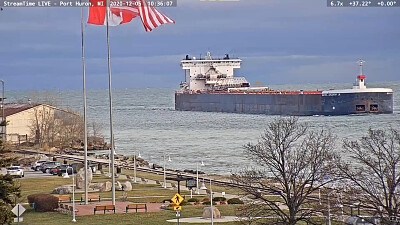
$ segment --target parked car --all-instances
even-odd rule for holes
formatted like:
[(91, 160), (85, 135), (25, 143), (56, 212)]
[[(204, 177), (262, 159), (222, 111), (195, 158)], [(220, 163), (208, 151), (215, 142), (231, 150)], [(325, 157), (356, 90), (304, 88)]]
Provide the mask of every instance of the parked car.
[(63, 174), (68, 173), (68, 175), (72, 175), (73, 171), (73, 168), (68, 164), (63, 164), (61, 165), (55, 168), (57, 168), (57, 174), (58, 176), (62, 176)]
[[(77, 170), (78, 165), (82, 165), (78, 167), (80, 168), (79, 169), (83, 167), (84, 167), (83, 163), (77, 162), (73, 163), (71, 165), (72, 169), (73, 167), (73, 172), (76, 173), (78, 172), (78, 168)], [(88, 167), (91, 168), (93, 174), (94, 173), (95, 173), (97, 169), (96, 166), (97, 165), (91, 164), (91, 162), (89, 159), (88, 163)]]
[(16, 176), (21, 178), (24, 177), (24, 168), (20, 166), (12, 166), (8, 168), (7, 169), (7, 174), (11, 175), (12, 176)]
[(53, 175), (57, 175), (58, 168), (59, 166), (51, 168), (50, 169), (49, 173)]
[(82, 165), (78, 167), (81, 167), (79, 168), (84, 167), (83, 163), (79, 163), (75, 162), (76, 163), (73, 163), (70, 165), (73, 169), (73, 173), (77, 173), (78, 171), (77, 167), (79, 166), (77, 165)]
[(49, 161), (51, 162), (46, 162), (41, 165), (40, 170), (44, 173), (50, 173), (50, 169), (53, 168), (54, 168), (62, 164), (59, 162), (53, 161)]
[(51, 162), (47, 160), (40, 160), (35, 162), (34, 162), (31, 168), (32, 170), (37, 171), (39, 170), (41, 165), (46, 162)]

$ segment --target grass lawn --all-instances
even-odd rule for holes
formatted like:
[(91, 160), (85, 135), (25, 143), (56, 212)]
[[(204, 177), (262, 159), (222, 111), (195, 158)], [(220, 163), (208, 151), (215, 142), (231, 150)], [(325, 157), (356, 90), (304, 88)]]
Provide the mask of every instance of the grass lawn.
[[(154, 213), (146, 213), (113, 214), (82, 216), (77, 217), (77, 224), (85, 224), (92, 225), (105, 224), (109, 225), (118, 224), (132, 224), (151, 225), (176, 224), (166, 222), (166, 220), (175, 218), (175, 212), (171, 210)], [(62, 185), (71, 183), (71, 179), (66, 179), (61, 177), (55, 176), (53, 177), (47, 177), (24, 179), (19, 179), (22, 192), (22, 196), (19, 202), (27, 202), (26, 196), (36, 193), (50, 193), (56, 187)], [(160, 202), (165, 199), (170, 199), (177, 190), (163, 189), (159, 185), (139, 184), (133, 184), (133, 190), (127, 192), (128, 200), (134, 202)], [(57, 212), (51, 212), (45, 213), (39, 212), (35, 212), (30, 208), (23, 214), (24, 220), (21, 225), (56, 225), (71, 224), (72, 214), (64, 214)], [(181, 214), (181, 218), (201, 216), (204, 206), (198, 206), (184, 205)], [(239, 205), (221, 205), (217, 206), (221, 212), (221, 216), (234, 216), (236, 210)], [(93, 182), (101, 182), (108, 181), (111, 179), (98, 175), (94, 175)], [(213, 186), (213, 190), (224, 191), (228, 193), (232, 193), (232, 188), (224, 189), (221, 187)], [(111, 192), (100, 193), (102, 198), (111, 198)], [(238, 225), (242, 222), (228, 222), (226, 223), (217, 223), (223, 225)], [(123, 191), (116, 191), (117, 200), (123, 196)], [(190, 192), (185, 191), (181, 191), (182, 195), (190, 196)], [(79, 201), (82, 193), (76, 193), (76, 199)], [(196, 198), (201, 199), (206, 196), (193, 196)], [(324, 218), (321, 218), (321, 224), (325, 222)], [(335, 221), (331, 224), (343, 224)], [(126, 181), (126, 179), (115, 179), (121, 181)], [(143, 173), (142, 176), (146, 178), (146, 173)], [(155, 179), (157, 175), (151, 175)], [(201, 223), (196, 224), (201, 225)]]
[[(110, 225), (115, 224), (137, 224), (148, 225), (175, 224), (166, 222), (166, 219), (175, 219), (175, 212), (170, 209), (165, 211), (156, 213), (120, 214), (114, 214), (83, 216), (77, 217), (77, 224), (106, 224)], [(31, 194), (40, 193), (51, 193), (52, 190), (60, 185), (71, 184), (73, 180), (55, 176), (51, 177), (43, 177), (37, 178), (19, 179), (22, 195), (18, 202), (27, 202), (27, 196)], [(129, 201), (138, 202), (160, 202), (165, 199), (170, 199), (176, 192), (176, 190), (164, 189), (158, 185), (140, 184), (133, 184), (133, 190), (126, 192)], [(23, 214), (24, 220), (21, 225), (27, 224), (32, 225), (39, 224), (37, 225), (71, 224), (72, 214), (64, 214), (57, 212), (51, 212), (45, 213), (39, 212), (35, 212), (30, 208)], [(182, 218), (187, 217), (202, 216), (203, 207), (184, 205), (181, 214)], [(217, 207), (219, 208), (223, 216), (235, 215), (235, 211), (238, 205), (222, 205)], [(144, 173), (140, 173), (140, 177), (143, 177), (147, 179), (162, 180), (162, 176)], [(101, 182), (110, 181), (110, 178), (99, 175), (93, 175), (93, 182)], [(102, 198), (111, 198), (111, 192), (104, 192), (100, 194)], [(123, 195), (124, 191), (116, 191), (116, 197), (118, 201)], [(189, 199), (190, 191), (181, 191), (181, 195), (186, 195)], [(223, 225), (235, 225), (241, 223), (233, 222), (221, 223)], [(82, 192), (76, 193), (76, 200), (80, 200)], [(193, 196), (197, 198), (202, 199), (207, 196)], [(126, 179), (115, 179), (119, 181), (126, 181)], [(122, 171), (125, 172), (130, 175), (131, 171)], [(224, 190), (229, 192), (228, 189)]]
[[(83, 224), (92, 225), (105, 224), (109, 225), (118, 224), (130, 224), (151, 225), (176, 224), (167, 222), (166, 220), (175, 218), (175, 212), (171, 210), (166, 210), (166, 211), (155, 213), (146, 213), (113, 214), (102, 214), (77, 217), (77, 224)], [(35, 212), (31, 210), (28, 210), (23, 214), (24, 220), (20, 225), (51, 225), (58, 224), (56, 225), (71, 224), (72, 216), (71, 214), (63, 214), (55, 212), (47, 213), (43, 213)], [(183, 206), (181, 213), (181, 218), (199, 216), (202, 216), (203, 207), (189, 206)], [(222, 205), (218, 207), (222, 215), (234, 215), (237, 206), (233, 205)], [(229, 222), (227, 223), (217, 223), (223, 225), (239, 225), (239, 222)], [(203, 223), (193, 223), (193, 225), (200, 225)]]
[[(44, 177), (38, 178), (20, 179), (21, 190), (22, 190), (21, 194), (20, 202), (27, 202), (27, 196), (32, 194), (41, 193), (51, 193), (53, 189), (61, 185), (72, 184), (71, 179), (67, 179), (57, 176), (52, 177)], [(137, 184), (133, 184), (133, 191), (127, 191), (127, 197), (136, 197), (134, 198), (143, 197), (140, 202), (143, 202), (147, 197), (152, 196), (157, 196), (155, 197), (151, 197), (151, 201), (160, 201), (171, 198), (176, 192), (177, 190), (165, 189), (157, 185)], [(94, 182), (99, 182), (110, 181), (110, 178), (101, 178), (100, 175), (95, 175), (93, 181)], [(111, 192), (104, 192), (99, 194), (103, 198), (111, 198)], [(76, 200), (80, 200), (81, 195), (83, 192), (79, 189), (75, 197)], [(116, 197), (117, 199), (123, 196), (124, 191), (116, 191)], [(188, 196), (190, 195), (190, 191), (181, 191), (181, 194)], [(126, 181), (124, 180), (115, 179), (121, 181)], [(202, 196), (199, 198), (203, 198), (206, 196)]]
[(36, 178), (20, 179), (18, 180), (20, 184), (21, 190), (21, 196), (20, 201), (23, 202), (27, 202), (27, 196), (32, 194), (41, 193), (51, 193), (53, 189), (59, 186), (72, 183), (70, 179), (66, 179), (61, 177), (55, 176), (53, 177), (44, 177)]

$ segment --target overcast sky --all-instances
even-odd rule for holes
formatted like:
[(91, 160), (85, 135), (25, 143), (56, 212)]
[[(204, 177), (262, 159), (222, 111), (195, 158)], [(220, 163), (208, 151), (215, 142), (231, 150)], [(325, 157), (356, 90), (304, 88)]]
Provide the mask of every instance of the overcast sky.
[[(400, 81), (400, 7), (390, 8), (327, 8), (325, 0), (241, 0), (237, 2), (206, 2), (198, 0), (178, 0), (178, 6), (158, 9), (176, 21), (176, 24), (166, 24), (146, 34), (139, 18), (135, 19), (130, 23), (110, 28), (113, 83), (113, 88), (170, 87), (177, 87), (184, 78), (179, 62), (187, 54), (198, 57), (208, 51), (218, 57), (226, 53), (243, 59), (242, 68), (235, 74), (246, 77), (249, 82), (261, 82), (265, 85), (271, 84), (314, 83), (352, 83), (358, 71), (357, 60), (361, 58), (366, 61), (365, 73), (369, 82)], [(82, 77), (80, 29), (80, 8), (8, 8), (0, 12), (0, 78), (6, 82), (7, 89), (80, 89), (82, 85)], [(87, 73), (87, 84), (89, 89), (106, 89), (108, 85), (107, 70), (106, 31), (105, 26), (86, 25), (85, 29)], [(87, 17), (87, 9), (85, 9), (85, 21)]]

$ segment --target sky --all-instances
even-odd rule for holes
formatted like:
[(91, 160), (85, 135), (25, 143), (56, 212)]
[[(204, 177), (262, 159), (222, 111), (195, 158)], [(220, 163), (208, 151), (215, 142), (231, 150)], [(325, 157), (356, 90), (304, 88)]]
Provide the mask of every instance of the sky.
[[(400, 7), (386, 8), (328, 8), (325, 0), (243, 0), (231, 2), (215, 2), (195, 0), (177, 0), (177, 7), (166, 7), (157, 9), (177, 22), (164, 25), (146, 33), (139, 18), (135, 18), (132, 22), (114, 27), (110, 27), (111, 59), (113, 88), (179, 87), (180, 81), (184, 80), (184, 73), (180, 66), (180, 61), (187, 54), (197, 57), (210, 51), (214, 57), (226, 54), (243, 59), (241, 70), (236, 70), (236, 76), (245, 76), (250, 83), (259, 82), (267, 86), (272, 84), (349, 83), (349, 88), (359, 71), (357, 61), (361, 58), (366, 61), (364, 70), (368, 82), (381, 82), (400, 81)], [(80, 20), (80, 7), (27, 8), (5, 7), (0, 13), (0, 79), (4, 79), (7, 90), (76, 89), (82, 89), (82, 74)], [(89, 89), (108, 89), (106, 34), (106, 27), (85, 24), (85, 40), (87, 85)], [(87, 19), (88, 8), (84, 8), (84, 18)]]

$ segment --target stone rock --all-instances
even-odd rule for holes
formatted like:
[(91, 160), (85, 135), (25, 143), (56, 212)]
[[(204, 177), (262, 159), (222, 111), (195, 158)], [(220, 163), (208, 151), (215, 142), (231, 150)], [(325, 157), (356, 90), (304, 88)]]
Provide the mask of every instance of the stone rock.
[[(211, 207), (205, 207), (203, 210), (203, 212), (202, 217), (205, 218), (211, 218)], [(220, 212), (217, 208), (213, 206), (212, 208), (213, 210), (213, 218), (221, 218), (221, 216)]]
[(132, 189), (132, 185), (129, 181), (125, 181), (127, 182), (122, 183), (122, 187), (124, 191), (131, 191)]
[(72, 193), (72, 185), (62, 185), (64, 186), (60, 186), (56, 188), (52, 191), (52, 194), (68, 194)]
[(127, 179), (129, 178), (125, 175), (121, 174), (117, 177), (120, 179)]
[(120, 182), (118, 181), (117, 181), (115, 186), (115, 190), (120, 191), (122, 190), (122, 186)]
[(104, 183), (90, 183), (89, 186), (89, 188), (95, 189), (99, 189), (103, 187), (104, 185)]
[(145, 183), (150, 184), (156, 184), (158, 183), (154, 180), (147, 180), (147, 182)]
[(99, 190), (102, 192), (106, 192), (111, 191), (112, 185), (112, 183), (108, 181), (104, 183), (102, 183), (103, 185), (99, 187)]
[[(85, 181), (84, 168), (81, 168), (76, 175), (76, 188), (79, 189), (83, 189), (85, 185)], [(88, 180), (88, 184), (90, 184), (92, 180), (93, 176), (92, 171), (90, 168), (87, 171)]]

